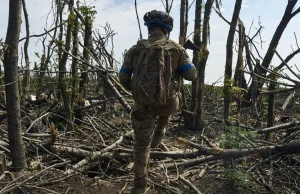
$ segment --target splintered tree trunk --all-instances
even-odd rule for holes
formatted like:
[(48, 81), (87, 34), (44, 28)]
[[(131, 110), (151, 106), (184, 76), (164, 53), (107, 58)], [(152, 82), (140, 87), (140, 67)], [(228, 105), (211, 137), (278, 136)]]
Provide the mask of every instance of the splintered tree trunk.
[[(90, 16), (86, 16), (85, 19), (85, 24), (84, 22), (85, 27), (84, 44), (83, 57), (87, 63), (90, 63), (90, 55), (92, 36), (92, 20)], [(79, 86), (79, 94), (80, 96), (78, 100), (78, 104), (79, 106), (83, 106), (85, 101), (87, 84), (88, 80), (88, 74), (87, 69), (88, 71), (88, 66), (85, 64), (81, 64), (81, 74)], [(75, 116), (76, 118), (80, 118), (81, 121), (83, 117), (83, 116), (81, 111), (77, 112), (76, 112)]]
[(76, 16), (75, 25), (73, 33), (73, 49), (72, 54), (74, 57), (72, 59), (72, 67), (71, 65), (72, 73), (72, 89), (71, 104), (72, 110), (73, 108), (73, 104), (75, 100), (76, 96), (77, 81), (78, 77), (78, 58), (77, 60), (78, 53), (78, 26), (79, 28), (78, 16)]
[(5, 85), (7, 104), (8, 135), (12, 160), (12, 168), (18, 171), (27, 168), (26, 160), (25, 155), (25, 151), (23, 146), (21, 125), (20, 118), (20, 98), (18, 85), (18, 81), (17, 81), (19, 77), (18, 72), (18, 47), (20, 31), (21, 19), (21, 0), (9, 0), (9, 19), (5, 44), (8, 46), (5, 52), (4, 57), (5, 79), (6, 87)]
[[(196, 0), (195, 17), (194, 36), (194, 44), (199, 48), (201, 48), (201, 31), (202, 13), (202, 6), (203, 0)], [(192, 82), (192, 94), (191, 107), (191, 111), (194, 111), (196, 106), (197, 87), (197, 79)], [(193, 51), (193, 63), (196, 67), (198, 69), (199, 67), (197, 59), (198, 54), (200, 54), (199, 51)]]
[(239, 40), (238, 57), (235, 71), (234, 78), (234, 85), (239, 88), (236, 94), (237, 110), (237, 120), (236, 125), (239, 126), (240, 118), (241, 102), (243, 95), (244, 92), (243, 89), (246, 89), (246, 82), (243, 71), (244, 65), (243, 53), (245, 38), (245, 32), (244, 34), (245, 29), (243, 25), (242, 21), (240, 21), (238, 27), (239, 25)]
[(239, 17), (240, 9), (241, 11), (242, 0), (236, 0), (235, 6), (233, 14), (229, 31), (227, 40), (226, 49), (226, 62), (225, 66), (224, 85), (224, 117), (225, 125), (228, 126), (230, 125), (229, 117), (230, 115), (230, 104), (232, 96), (232, 79), (231, 81), (232, 75), (232, 64), (233, 48), (233, 44), (235, 32), (237, 24)]
[[(274, 93), (270, 93), (268, 99), (268, 108), (267, 123), (267, 127), (272, 127), (274, 126), (275, 116), (275, 95)], [(269, 91), (272, 91), (276, 89), (276, 85), (277, 85), (275, 82), (271, 81), (268, 88)], [(271, 133), (267, 133), (265, 134), (265, 138), (266, 140), (270, 139), (271, 135)], [(270, 78), (271, 79), (275, 81), (277, 81), (276, 75), (274, 74), (272, 74)], [(277, 72), (276, 67), (273, 71)]]
[[(262, 76), (265, 76), (269, 67), (273, 58), (275, 49), (276, 49), (278, 44), (285, 29), (292, 18), (299, 13), (300, 9), (300, 8), (299, 8), (293, 12), (294, 9), (296, 4), (297, 4), (298, 0), (289, 0), (285, 10), (285, 12), (273, 36), (265, 56), (261, 64), (261, 66), (255, 67), (255, 68), (254, 72)], [(247, 100), (250, 100), (251, 97), (253, 92), (256, 92), (258, 95), (258, 89), (262, 88), (264, 81), (258, 77), (257, 78), (259, 84), (257, 88), (254, 87), (255, 83), (252, 81), (249, 91), (248, 90)]]
[(186, 0), (181, 0), (180, 16), (180, 31), (179, 44), (184, 45), (185, 41), (185, 17), (186, 5), (187, 7), (186, 2)]
[[(63, 11), (65, 3), (60, 1), (61, 0), (56, 0), (57, 4), (57, 13), (59, 16), (59, 23), (62, 24), (63, 20)], [(60, 29), (59, 34), (59, 42), (60, 44), (62, 43), (63, 39), (63, 33), (64, 29), (63, 26), (64, 25), (60, 26), (59, 31)], [(58, 48), (58, 53), (59, 61), (61, 61), (63, 53), (63, 51), (61, 47)], [(63, 45), (61, 45), (59, 45), (61, 46)]]
[[(92, 21), (90, 16), (86, 16), (85, 19), (85, 27), (84, 44), (83, 57), (88, 64), (90, 61), (90, 50), (92, 38)], [(82, 64), (81, 69), (82, 73), (81, 73), (79, 93), (84, 100), (86, 93), (86, 89), (88, 78), (88, 72), (87, 74), (88, 67), (86, 64)]]
[[(62, 51), (63, 43), (62, 45), (63, 39), (64, 27), (65, 26), (61, 25), (59, 29), (59, 33), (58, 37), (59, 41), (58, 44), (59, 42), (58, 55), (58, 61), (60, 62), (62, 61), (63, 49)], [(60, 0), (56, 0), (57, 12), (59, 19), (58, 17), (59, 21), (59, 24), (62, 24), (63, 21), (63, 12), (65, 4), (65, 2), (61, 2)], [(62, 93), (61, 95), (61, 91), (60, 88), (57, 92), (57, 98), (60, 99), (61, 99)], [(59, 76), (60, 78), (60, 75)]]
[(24, 98), (27, 94), (28, 89), (29, 91), (30, 79), (30, 72), (29, 59), (28, 52), (29, 38), (30, 34), (29, 27), (29, 22), (28, 15), (26, 7), (25, 0), (22, 0), (23, 9), (25, 21), (26, 27), (26, 39), (24, 45), (25, 64), (26, 68), (25, 69), (25, 74), (23, 82), (23, 96)]
[(70, 49), (72, 34), (72, 29), (75, 22), (74, 21), (75, 16), (73, 10), (73, 4), (71, 4), (71, 0), (69, 6), (70, 13), (68, 18), (68, 22), (66, 38), (65, 45), (65, 51), (62, 56), (61, 60), (59, 64), (59, 73), (58, 86), (63, 99), (65, 110), (66, 115), (68, 122), (67, 130), (71, 130), (73, 129), (73, 125), (71, 103), (71, 95), (70, 88), (68, 88), (67, 80), (65, 74), (66, 69), (66, 65), (68, 58), (68, 53)]
[(198, 80), (197, 78), (198, 84), (197, 97), (196, 116), (194, 120), (193, 127), (194, 130), (201, 130), (203, 129), (205, 124), (203, 118), (203, 114), (204, 94), (204, 89), (205, 73), (206, 63), (208, 58), (209, 52), (207, 48), (208, 43), (209, 29), (209, 25), (210, 15), (212, 7), (214, 0), (208, 0), (205, 5), (204, 18), (203, 24), (202, 41), (201, 50), (197, 55), (199, 63), (197, 66), (199, 66), (198, 69)]
[(189, 0), (186, 0), (185, 5), (185, 16), (184, 21), (185, 19), (184, 26), (184, 36), (185, 40), (184, 43), (186, 41), (187, 33), (188, 23), (188, 19), (189, 5)]
[[(185, 20), (186, 14), (186, 6), (188, 6), (186, 0), (181, 0), (180, 18), (180, 29), (179, 44), (184, 45), (184, 44), (186, 40), (186, 27), (187, 27), (185, 23), (186, 23), (186, 18)], [(182, 77), (180, 77), (179, 80), (180, 85), (179, 83), (180, 90), (182, 97), (182, 108), (181, 106), (182, 111), (182, 115), (184, 119), (185, 126), (188, 128), (190, 128), (188, 124), (190, 123), (187, 112), (184, 112), (187, 110), (187, 106), (185, 94), (184, 89), (184, 82)]]
[(43, 82), (46, 68), (45, 67), (45, 50), (41, 57), (40, 71), (39, 75), (38, 86), (36, 94), (36, 98), (39, 99), (43, 89)]

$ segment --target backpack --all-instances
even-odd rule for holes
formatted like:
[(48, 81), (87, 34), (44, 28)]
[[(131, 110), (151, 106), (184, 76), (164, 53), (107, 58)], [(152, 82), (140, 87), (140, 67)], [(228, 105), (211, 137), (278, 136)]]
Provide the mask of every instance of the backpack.
[(176, 48), (175, 44), (168, 40), (158, 40), (152, 43), (147, 40), (140, 40), (137, 44), (143, 48), (140, 53), (138, 57), (132, 80), (132, 90), (133, 98), (136, 103), (147, 106), (158, 106), (165, 105), (169, 97), (169, 90), (172, 83), (172, 76), (173, 72), (172, 67), (172, 63), (170, 50)]

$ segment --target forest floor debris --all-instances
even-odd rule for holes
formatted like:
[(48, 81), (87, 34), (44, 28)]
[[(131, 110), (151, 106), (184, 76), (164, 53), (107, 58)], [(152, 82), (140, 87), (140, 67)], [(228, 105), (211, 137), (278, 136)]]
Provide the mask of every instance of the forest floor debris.
[[(254, 131), (250, 129), (256, 129), (256, 120), (251, 118), (251, 112), (249, 108), (243, 109), (242, 120), (242, 127), (231, 127), (227, 136), (222, 135), (224, 129), (219, 121), (222, 116), (222, 103), (219, 99), (215, 99), (213, 109), (211, 103), (205, 104), (207, 127), (202, 131), (198, 132), (186, 130), (179, 121), (180, 115), (174, 114), (169, 126), (166, 137), (163, 141), (163, 146), (151, 151), (151, 155), (148, 193), (219, 193), (300, 193), (300, 156), (298, 147), (291, 147), (287, 150), (276, 149), (277, 145), (285, 146), (290, 144), (299, 145), (298, 114), (299, 105), (295, 102), (287, 111), (279, 113), (290, 118), (284, 122), (278, 121), (278, 126), (267, 130), (262, 120), (263, 129)], [(117, 102), (115, 109), (110, 109), (105, 113), (100, 111), (98, 106), (91, 106), (84, 110), (87, 115), (80, 126), (76, 126), (74, 131), (64, 131), (65, 122), (52, 116), (60, 113), (50, 112), (37, 117), (24, 131), (23, 135), (26, 147), (26, 152), (28, 159), (29, 169), (17, 173), (9, 171), (10, 162), (8, 158), (2, 169), (3, 173), (0, 177), (0, 193), (48, 193), (129, 193), (133, 183), (133, 160), (132, 156), (133, 144), (133, 132), (130, 126), (130, 117)], [(7, 147), (7, 136), (4, 123), (1, 127), (2, 134), (1, 143), (2, 148)], [(273, 131), (272, 141), (266, 141), (261, 133)], [(41, 109), (41, 105), (32, 105), (32, 112)], [(250, 150), (246, 155), (236, 155), (236, 153), (245, 151)], [(53, 124), (46, 124), (44, 120), (50, 120)], [(269, 148), (259, 154), (262, 147)], [(119, 112), (111, 117), (114, 110)], [(207, 102), (211, 100), (212, 96), (208, 97)], [(228, 152), (234, 152), (234, 157)], [(27, 132), (29, 127), (32, 132)]]

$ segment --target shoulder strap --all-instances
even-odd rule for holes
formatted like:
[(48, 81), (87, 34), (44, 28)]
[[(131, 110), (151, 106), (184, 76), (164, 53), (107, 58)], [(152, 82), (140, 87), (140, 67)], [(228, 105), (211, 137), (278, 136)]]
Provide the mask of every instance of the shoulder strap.
[(178, 46), (175, 42), (171, 40), (167, 40), (165, 46), (164, 45), (165, 49), (169, 50), (178, 48)]
[(149, 48), (151, 45), (150, 41), (143, 39), (141, 40), (139, 40), (137, 44), (138, 45), (140, 45), (146, 48)]

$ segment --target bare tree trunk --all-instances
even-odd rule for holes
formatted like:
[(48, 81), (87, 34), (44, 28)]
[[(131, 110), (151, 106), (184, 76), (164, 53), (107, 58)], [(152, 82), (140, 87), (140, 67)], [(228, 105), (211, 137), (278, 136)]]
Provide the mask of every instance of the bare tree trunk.
[(202, 39), (201, 50), (198, 54), (199, 60), (198, 58), (199, 64), (196, 66), (200, 66), (198, 68), (198, 80), (197, 78), (198, 83), (197, 100), (197, 104), (195, 112), (196, 112), (196, 116), (194, 120), (193, 127), (194, 130), (199, 130), (203, 129), (205, 124), (203, 118), (203, 114), (204, 94), (204, 89), (205, 73), (206, 63), (208, 58), (209, 52), (207, 48), (208, 43), (209, 31), (209, 25), (210, 15), (212, 7), (214, 0), (208, 0), (205, 5), (205, 7), (203, 25)]
[(25, 72), (25, 74), (23, 82), (23, 96), (24, 98), (27, 94), (28, 89), (29, 91), (30, 83), (30, 72), (29, 59), (28, 52), (29, 38), (30, 34), (29, 27), (29, 22), (28, 15), (26, 7), (25, 0), (22, 0), (23, 9), (25, 21), (26, 31), (26, 39), (24, 45), (25, 64), (26, 69)]
[[(296, 4), (297, 4), (298, 0), (289, 0), (285, 10), (285, 12), (273, 36), (265, 56), (261, 64), (261, 66), (256, 66), (254, 72), (262, 76), (265, 76), (267, 72), (266, 69), (268, 69), (274, 55), (274, 51), (277, 47), (278, 44), (285, 29), (292, 18), (300, 12), (300, 8), (297, 9), (293, 12), (294, 9)], [(265, 81), (261, 80), (258, 76), (258, 84), (259, 82), (258, 88), (255, 89), (253, 81), (252, 82), (249, 91), (248, 90), (247, 100), (251, 100), (250, 99), (254, 90), (257, 90), (263, 86), (264, 82)], [(255, 92), (258, 94), (258, 91)]]
[(40, 70), (40, 71), (41, 72), (37, 73), (38, 79), (38, 86), (36, 90), (36, 99), (40, 99), (40, 96), (44, 88), (43, 87), (44, 83), (43, 85), (43, 80), (45, 73), (45, 65), (46, 61), (45, 63), (46, 58), (45, 54), (46, 48), (45, 43), (46, 37), (43, 37), (42, 46), (43, 44), (43, 53), (41, 57)]
[[(92, 20), (90, 16), (86, 16), (84, 25), (85, 25), (84, 43), (83, 58), (84, 58), (86, 62), (90, 63), (90, 55), (92, 36)], [(84, 105), (85, 97), (86, 97), (86, 93), (88, 78), (88, 74), (87, 69), (88, 71), (88, 66), (85, 64), (81, 64), (81, 74), (79, 86), (79, 95), (80, 95), (79, 99), (78, 104), (80, 107)], [(75, 116), (76, 118), (80, 118), (82, 121), (83, 116), (81, 112), (81, 111), (77, 112), (76, 112)]]
[(184, 24), (184, 36), (185, 40), (184, 43), (186, 41), (187, 33), (188, 23), (188, 19), (189, 5), (189, 0), (186, 0), (185, 5), (185, 16), (184, 21), (185, 19)]
[(72, 29), (75, 22), (74, 21), (75, 16), (73, 10), (74, 1), (72, 0), (71, 0), (69, 4), (69, 9), (70, 11), (68, 19), (67, 33), (66, 34), (65, 48), (64, 48), (66, 52), (63, 53), (61, 60), (59, 64), (59, 73), (58, 86), (64, 102), (65, 111), (68, 122), (67, 130), (71, 130), (73, 129), (73, 125), (71, 103), (71, 92), (69, 92), (67, 81), (65, 74), (66, 69), (66, 65), (68, 58), (68, 53), (70, 49), (71, 43), (72, 33)]
[[(185, 15), (186, 10), (186, 6), (189, 6), (187, 5), (186, 4), (186, 0), (181, 0), (180, 17), (180, 29), (179, 44), (184, 45), (184, 44), (186, 40), (186, 31), (185, 33), (186, 27), (186, 23), (185, 25), (186, 19), (185, 21), (186, 13)], [(188, 115), (185, 111), (187, 110), (187, 106), (185, 94), (184, 87), (184, 82), (182, 77), (179, 77), (179, 83), (180, 90), (182, 97), (182, 108), (181, 106), (182, 111), (182, 115), (184, 119), (184, 122), (187, 128), (190, 128), (187, 124), (191, 123), (189, 121)]]
[(228, 126), (230, 125), (229, 117), (230, 115), (230, 103), (232, 95), (232, 79), (231, 81), (232, 75), (232, 64), (233, 48), (233, 44), (235, 32), (237, 24), (239, 17), (240, 9), (241, 11), (242, 0), (236, 0), (235, 6), (229, 31), (226, 48), (226, 62), (225, 66), (224, 85), (224, 117), (225, 125)]
[[(72, 55), (74, 56), (72, 59), (72, 64), (71, 68), (72, 72), (72, 86), (71, 103), (71, 107), (73, 110), (73, 104), (75, 100), (76, 96), (77, 81), (78, 77), (78, 58), (77, 60), (78, 52), (78, 33), (79, 27), (78, 16), (76, 16), (75, 23), (75, 25), (73, 33), (73, 48)], [(78, 2), (77, 3), (78, 5)]]
[[(90, 61), (90, 50), (92, 38), (92, 21), (90, 16), (86, 16), (85, 21), (85, 27), (84, 44), (83, 57), (87, 63), (88, 62)], [(88, 79), (88, 75), (87, 70), (88, 70), (88, 66), (84, 64), (82, 64), (81, 69), (82, 73), (81, 74), (79, 89), (79, 92), (83, 99), (86, 95), (86, 88)]]
[[(62, 24), (63, 21), (63, 12), (65, 3), (60, 1), (61, 0), (57, 0), (57, 13), (59, 16), (59, 23)], [(60, 29), (59, 36), (59, 43), (61, 44), (63, 40), (63, 29), (64, 31), (63, 25), (60, 26), (59, 31)], [(61, 47), (63, 45), (59, 45), (61, 46), (58, 49), (59, 62), (60, 61), (61, 61), (63, 53), (63, 51)]]
[[(194, 44), (199, 48), (201, 48), (201, 31), (202, 13), (202, 8), (203, 0), (196, 0), (195, 17), (194, 36)], [(197, 90), (197, 79), (192, 82), (192, 94), (191, 107), (191, 111), (194, 111), (196, 106)], [(196, 60), (199, 53), (199, 51), (193, 51), (193, 63), (196, 67), (198, 70), (199, 66), (198, 63), (200, 62)]]
[(243, 71), (244, 67), (243, 51), (244, 47), (245, 39), (245, 29), (243, 24), (241, 20), (238, 25), (239, 27), (239, 41), (238, 56), (237, 63), (234, 76), (234, 84), (238, 89), (238, 91), (236, 93), (237, 111), (237, 118), (236, 125), (239, 126), (240, 118), (241, 103), (244, 91), (243, 90), (244, 86), (245, 88), (246, 82)]
[(21, 19), (21, 0), (9, 0), (9, 19), (5, 44), (8, 46), (4, 54), (5, 82), (7, 85), (5, 86), (7, 103), (8, 134), (11, 154), (12, 160), (12, 168), (18, 171), (27, 168), (26, 160), (25, 155), (25, 151), (23, 146), (21, 125), (20, 118), (20, 100), (18, 84), (19, 75), (18, 74), (18, 47), (20, 31)]
[(138, 24), (140, 35), (140, 39), (142, 39), (142, 33), (140, 23), (139, 17), (137, 9), (137, 0), (135, 0), (135, 9), (137, 18)]
[(43, 80), (45, 73), (45, 50), (44, 50), (42, 55), (41, 58), (40, 71), (39, 75), (38, 86), (36, 94), (36, 98), (39, 99), (41, 94), (43, 90)]
[[(58, 37), (59, 41), (58, 56), (59, 63), (60, 62), (62, 61), (63, 49), (62, 51), (63, 46), (62, 44), (63, 40), (64, 26), (62, 25), (60, 26), (59, 30), (59, 34)], [(65, 4), (65, 2), (61, 2), (60, 0), (56, 0), (57, 4), (57, 12), (59, 19), (59, 23), (62, 24), (62, 23), (63, 21), (63, 12)], [(60, 99), (61, 99), (61, 91), (62, 90), (58, 89), (57, 94), (57, 98)]]
[(186, 2), (186, 0), (181, 0), (180, 16), (180, 31), (179, 44), (184, 45), (185, 41), (185, 37), (186, 39), (185, 34), (186, 34), (185, 31), (185, 17), (186, 5), (187, 7)]

